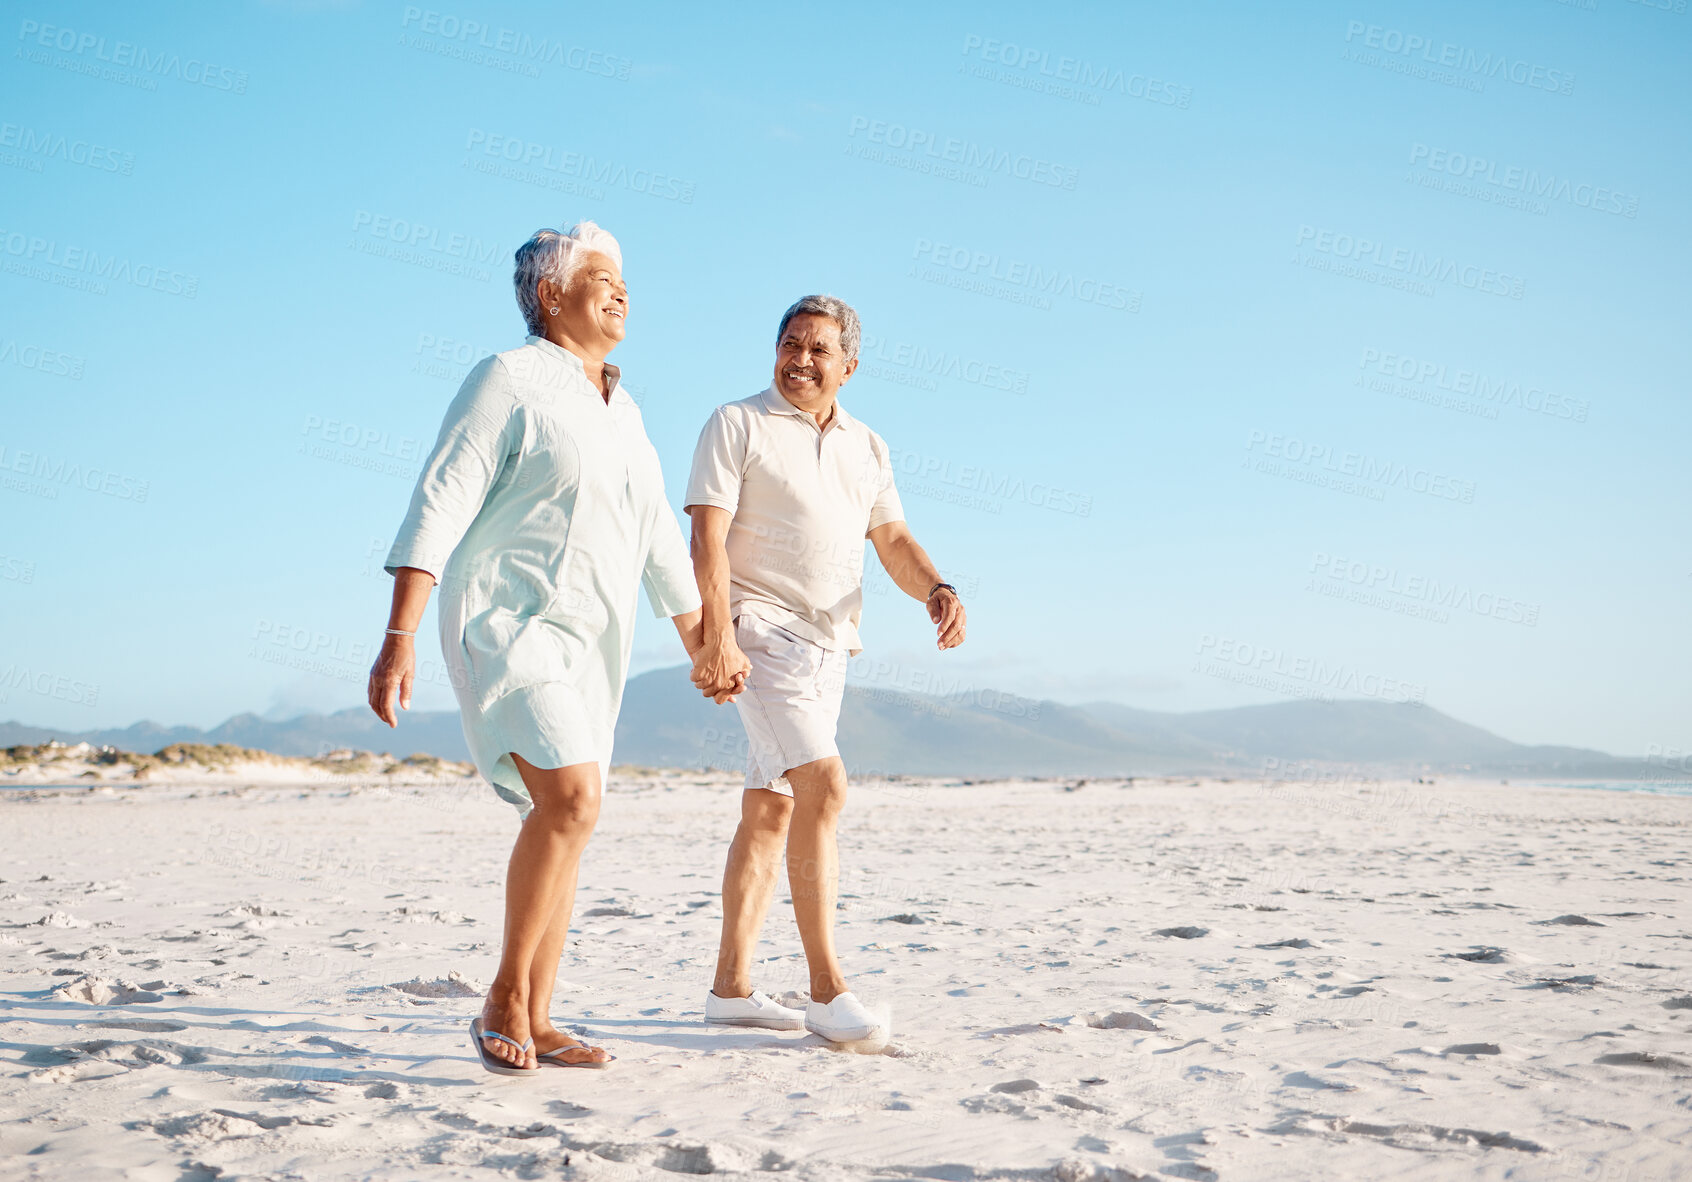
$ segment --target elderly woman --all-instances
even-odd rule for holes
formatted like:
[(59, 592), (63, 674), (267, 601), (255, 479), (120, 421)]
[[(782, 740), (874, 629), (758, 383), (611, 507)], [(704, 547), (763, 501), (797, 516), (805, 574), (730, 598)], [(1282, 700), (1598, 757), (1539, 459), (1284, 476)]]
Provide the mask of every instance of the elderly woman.
[(369, 681), (369, 704), (388, 725), (396, 725), (395, 701), (409, 709), (414, 672), (414, 637), (432, 586), (440, 583), (439, 635), (477, 770), (523, 817), (508, 868), (502, 957), (480, 1017), (471, 1024), (473, 1043), (488, 1071), (532, 1075), (544, 1064), (603, 1068), (612, 1056), (567, 1036), (552, 1023), (548, 1007), (572, 912), (580, 858), (597, 819), (631, 648), (639, 582), (658, 616), (672, 618), (690, 657), (701, 645), (700, 603), (686, 545), (665, 495), (658, 457), (608, 355), (624, 337), (628, 302), (617, 241), (590, 221), (564, 233), (541, 229), (516, 252), (515, 292), (530, 334), (522, 347), (485, 358), (471, 371), (448, 410), (385, 566), (396, 577), (387, 635)]

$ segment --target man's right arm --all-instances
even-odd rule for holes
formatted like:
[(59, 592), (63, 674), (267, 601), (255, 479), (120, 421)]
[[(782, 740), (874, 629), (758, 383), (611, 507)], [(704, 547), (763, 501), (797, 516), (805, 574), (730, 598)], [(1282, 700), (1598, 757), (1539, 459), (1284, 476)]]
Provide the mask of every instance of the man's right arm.
[(726, 541), (733, 515), (728, 510), (712, 505), (696, 504), (686, 507), (692, 519), (691, 554), (703, 610), (703, 643), (695, 658), (692, 679), (702, 692), (720, 704), (730, 700), (742, 689), (751, 664), (736, 643), (730, 611), (729, 579), (730, 571)]

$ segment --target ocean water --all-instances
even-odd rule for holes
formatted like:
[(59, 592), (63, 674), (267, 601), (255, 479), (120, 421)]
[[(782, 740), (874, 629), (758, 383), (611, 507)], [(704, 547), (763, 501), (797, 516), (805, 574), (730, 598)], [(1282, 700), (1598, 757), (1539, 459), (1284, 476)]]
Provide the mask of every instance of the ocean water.
[(1692, 777), (1633, 781), (1540, 781), (1522, 782), (1534, 786), (1592, 789), (1611, 791), (1642, 792), (1684, 796), (1692, 796)]

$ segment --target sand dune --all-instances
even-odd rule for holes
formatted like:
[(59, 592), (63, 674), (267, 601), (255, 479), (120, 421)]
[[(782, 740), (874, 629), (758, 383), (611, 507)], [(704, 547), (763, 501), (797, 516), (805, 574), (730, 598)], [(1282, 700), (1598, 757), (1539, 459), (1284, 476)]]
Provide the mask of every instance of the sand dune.
[(474, 782), (474, 765), (420, 753), (404, 757), (349, 748), (327, 750), (315, 757), (291, 756), (227, 744), (173, 743), (149, 754), (83, 742), (52, 742), (16, 745), (0, 751), (0, 786), (70, 785), (101, 786), (169, 783), (227, 787), (262, 784), (279, 785), (368, 787), (373, 784), (456, 785)]
[[(977, 783), (920, 779), (859, 786), (846, 816), (840, 942), (858, 993), (893, 1012), (893, 1039), (876, 1054), (839, 1054), (810, 1036), (703, 1027), (698, 1018), (715, 953), (721, 854), (734, 823), (736, 775), (616, 775), (584, 871), (574, 940), (561, 971), (557, 1015), (620, 1056), (612, 1072), (550, 1071), (535, 1081), (503, 1081), (478, 1070), (463, 1032), (497, 957), (500, 887), (515, 816), (473, 781), (406, 786), (391, 776), (313, 784), (216, 783), (5, 792), (0, 931), (5, 997), (0, 1139), (8, 1178), (661, 1178), (683, 1173), (802, 1178), (1235, 1179), (1684, 1178), (1692, 1087), (1692, 799), (1477, 782), (1340, 787), (1178, 781)], [(777, 905), (757, 983), (772, 994), (800, 990), (806, 980), (790, 913)]]

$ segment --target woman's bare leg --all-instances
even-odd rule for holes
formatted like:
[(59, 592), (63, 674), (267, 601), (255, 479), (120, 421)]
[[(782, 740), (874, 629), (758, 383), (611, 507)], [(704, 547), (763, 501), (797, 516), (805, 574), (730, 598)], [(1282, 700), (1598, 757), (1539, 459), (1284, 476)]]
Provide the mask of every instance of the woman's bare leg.
[(529, 1010), (530, 1036), (534, 1038), (536, 1055), (549, 1053), (560, 1047), (579, 1046), (579, 1052), (567, 1052), (562, 1058), (570, 1062), (595, 1062), (609, 1059), (609, 1054), (601, 1048), (586, 1046), (554, 1025), (551, 1018), (550, 1007), (560, 961), (573, 911), (577, 874), (572, 873), (556, 905), (552, 918), (532, 959), (529, 982)]
[[(542, 770), (513, 753), (513, 759), (535, 805), (519, 830), (508, 867), (503, 945), (499, 968), (481, 1014), (485, 1029), (501, 1033), (521, 1043), (532, 1036), (530, 1009), (535, 964), (549, 933), (557, 929), (549, 963), (554, 975), (569, 921), (569, 909), (559, 911), (564, 894), (572, 898), (581, 855), (597, 820), (600, 801), (599, 764), (587, 763)], [(525, 1054), (499, 1040), (485, 1039), (483, 1044), (491, 1054), (514, 1066), (537, 1067), (534, 1048)]]

